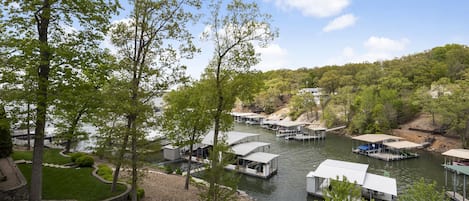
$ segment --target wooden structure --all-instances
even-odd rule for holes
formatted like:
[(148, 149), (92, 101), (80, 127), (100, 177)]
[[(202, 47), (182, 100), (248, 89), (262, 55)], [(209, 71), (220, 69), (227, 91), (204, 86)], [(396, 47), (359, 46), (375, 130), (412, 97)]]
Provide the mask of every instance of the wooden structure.
[(410, 152), (409, 150), (420, 148), (423, 146), (420, 144), (402, 140), (403, 138), (395, 136), (383, 134), (367, 134), (354, 137), (352, 139), (359, 142), (359, 146), (355, 146), (352, 148), (352, 152), (355, 153), (368, 156), (374, 158), (387, 161), (399, 160), (413, 158), (417, 158), (419, 154)]

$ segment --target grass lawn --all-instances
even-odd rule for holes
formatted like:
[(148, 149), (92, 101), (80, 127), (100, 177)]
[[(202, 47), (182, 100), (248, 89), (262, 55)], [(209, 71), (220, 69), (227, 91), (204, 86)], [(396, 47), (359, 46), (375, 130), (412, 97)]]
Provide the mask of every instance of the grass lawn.
[[(93, 170), (92, 168), (66, 169), (43, 167), (43, 199), (52, 200), (69, 200), (92, 201), (96, 201), (105, 199), (119, 194), (125, 191), (126, 187), (119, 184), (117, 187), (117, 192), (113, 193), (110, 192), (110, 184), (105, 184), (100, 181), (91, 174)], [(31, 170), (32, 166), (28, 164), (19, 164), (17, 165), (29, 183), (31, 176)]]
[[(46, 163), (58, 164), (61, 165), (66, 164), (71, 162), (71, 159), (68, 157), (64, 157), (58, 153), (62, 150), (56, 149), (44, 149), (43, 158), (43, 162)], [(15, 150), (12, 155), (13, 160), (20, 160), (22, 159), (32, 161), (33, 156), (33, 152), (31, 151), (21, 151)]]

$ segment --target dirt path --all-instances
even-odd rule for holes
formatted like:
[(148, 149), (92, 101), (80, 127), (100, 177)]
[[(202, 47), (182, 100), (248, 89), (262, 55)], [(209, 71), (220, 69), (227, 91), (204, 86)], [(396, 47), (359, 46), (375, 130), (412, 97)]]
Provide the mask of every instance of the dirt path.
[(416, 131), (409, 130), (409, 128), (416, 128), (430, 130), (435, 129), (435, 126), (432, 125), (431, 115), (423, 114), (414, 120), (406, 124), (400, 126), (400, 129), (396, 129), (392, 130), (392, 134), (402, 137), (409, 141), (417, 143), (423, 143), (427, 137), (428, 138), (434, 137), (435, 139), (434, 143), (426, 149), (430, 151), (440, 152), (444, 152), (450, 149), (459, 148), (463, 147), (460, 140), (455, 138), (447, 137), (440, 135), (433, 135), (428, 133)]

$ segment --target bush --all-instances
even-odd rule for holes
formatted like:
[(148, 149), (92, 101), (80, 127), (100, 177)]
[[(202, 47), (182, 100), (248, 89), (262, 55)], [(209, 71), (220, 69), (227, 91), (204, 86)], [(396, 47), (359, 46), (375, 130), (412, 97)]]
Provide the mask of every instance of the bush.
[(77, 161), (75, 163), (80, 167), (92, 167), (94, 163), (94, 158), (90, 156), (86, 155), (84, 155), (82, 156), (75, 160)]
[(165, 172), (168, 174), (172, 174), (174, 171), (174, 169), (170, 166), (165, 166)]
[(181, 168), (176, 168), (175, 173), (175, 174), (182, 175), (182, 171)]
[(75, 163), (77, 159), (81, 157), (86, 155), (85, 153), (79, 152), (74, 152), (76, 153), (72, 153), (70, 154), (71, 158), (71, 162)]
[(102, 164), (98, 165), (98, 167), (97, 174), (104, 179), (110, 181), (112, 181), (113, 177), (113, 170), (108, 166), (104, 164)]
[(137, 200), (140, 200), (145, 196), (145, 192), (143, 188), (137, 188)]

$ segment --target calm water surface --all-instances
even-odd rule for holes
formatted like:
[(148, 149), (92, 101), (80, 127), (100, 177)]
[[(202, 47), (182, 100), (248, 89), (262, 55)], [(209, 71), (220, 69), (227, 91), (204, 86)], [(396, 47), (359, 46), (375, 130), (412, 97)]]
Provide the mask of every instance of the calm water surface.
[(385, 171), (390, 173), (390, 177), (396, 178), (398, 187), (398, 193), (402, 193), (412, 182), (417, 180), (422, 177), (428, 180), (435, 180), (440, 188), (444, 186), (444, 170), (441, 164), (445, 161), (441, 154), (419, 151), (420, 157), (415, 159), (387, 162), (352, 153), (352, 140), (347, 137), (331, 134), (327, 135), (326, 140), (320, 141), (303, 142), (297, 141), (287, 141), (282, 139), (276, 138), (274, 133), (256, 126), (248, 126), (237, 124), (234, 130), (239, 131), (260, 134), (258, 141), (267, 142), (271, 143), (269, 152), (280, 155), (279, 160), (279, 169), (276, 175), (267, 180), (257, 178), (248, 176), (242, 176), (239, 184), (239, 188), (258, 200), (299, 201), (308, 200), (315, 200), (306, 194), (306, 176), (309, 171), (313, 171), (320, 163), (326, 159), (332, 159), (369, 164), (368, 172), (383, 175)]

